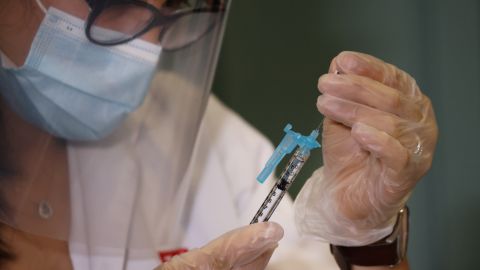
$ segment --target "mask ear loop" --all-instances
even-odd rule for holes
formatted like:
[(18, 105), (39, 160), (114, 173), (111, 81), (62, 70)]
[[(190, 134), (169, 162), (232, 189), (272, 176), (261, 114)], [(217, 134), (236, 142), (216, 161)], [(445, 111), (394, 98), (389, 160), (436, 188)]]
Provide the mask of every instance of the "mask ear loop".
[(46, 9), (44, 4), (43, 4), (41, 0), (36, 0), (36, 3), (38, 6), (42, 11), (42, 12), (46, 14), (47, 13), (47, 9)]

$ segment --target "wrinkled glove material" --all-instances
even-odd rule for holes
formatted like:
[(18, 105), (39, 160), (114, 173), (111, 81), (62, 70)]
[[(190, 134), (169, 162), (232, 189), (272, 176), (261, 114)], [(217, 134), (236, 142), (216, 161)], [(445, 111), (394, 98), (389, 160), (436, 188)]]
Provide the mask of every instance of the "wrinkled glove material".
[(226, 233), (202, 247), (174, 257), (168, 262), (160, 266), (157, 270), (185, 270), (189, 269), (204, 270), (218, 270), (241, 269), (264, 270), (273, 252), (278, 245), (278, 241), (283, 237), (283, 230), (278, 224), (270, 222), (249, 225), (239, 228)]
[(435, 117), (430, 100), (422, 92), (410, 75), (394, 66), (368, 55), (351, 52), (343, 52), (333, 59), (329, 73), (319, 77), (319, 89), (322, 94), (318, 99), (317, 106), (320, 112), (325, 116), (322, 135), (324, 167), (317, 170), (303, 187), (295, 202), (297, 227), (302, 234), (317, 238), (336, 245), (357, 246), (370, 244), (390, 234), (394, 225), (398, 211), (403, 207), (416, 184), (430, 168), (438, 133)]

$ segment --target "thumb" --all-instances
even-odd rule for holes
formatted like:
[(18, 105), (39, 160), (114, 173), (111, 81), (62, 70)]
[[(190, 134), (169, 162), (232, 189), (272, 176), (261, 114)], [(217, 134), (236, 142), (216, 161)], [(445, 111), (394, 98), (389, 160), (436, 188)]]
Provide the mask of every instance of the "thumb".
[[(283, 230), (279, 224), (268, 222), (264, 222), (245, 226), (228, 232), (201, 248), (173, 257), (171, 261), (161, 266), (159, 269), (164, 270), (204, 269), (207, 270), (229, 270), (233, 268), (248, 267), (248, 269), (264, 269), (259, 267), (267, 263), (273, 251), (277, 246), (279, 241), (283, 236)], [(251, 265), (256, 267), (249, 267)]]
[(225, 234), (205, 246), (205, 251), (209, 253), (219, 261), (231, 266), (238, 266), (247, 264), (255, 260), (268, 250), (273, 249), (278, 245), (278, 241), (282, 238), (284, 233), (282, 228), (279, 224), (271, 222), (263, 222), (242, 227)]
[(266, 267), (277, 246), (275, 246), (262, 254), (253, 261), (244, 265), (237, 267), (234, 268), (234, 270), (264, 270)]

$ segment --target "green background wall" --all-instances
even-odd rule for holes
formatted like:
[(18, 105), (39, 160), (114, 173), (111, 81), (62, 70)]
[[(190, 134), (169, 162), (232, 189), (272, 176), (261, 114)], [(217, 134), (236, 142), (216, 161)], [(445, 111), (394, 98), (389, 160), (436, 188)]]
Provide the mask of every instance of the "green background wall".
[[(440, 138), (432, 170), (417, 187), (409, 203), (412, 211), (409, 253), (412, 269), (480, 269), (474, 261), (479, 249), (477, 245), (480, 241), (480, 142), (480, 8), (478, 0), (395, 0), (340, 0), (334, 1), (234, 0), (214, 85), (214, 92), (226, 103), (276, 143), (281, 139), (283, 126), (288, 122), (294, 124), (294, 129), (306, 133), (315, 127), (321, 119), (315, 105), (317, 96), (316, 84), (318, 76), (327, 71), (330, 59), (343, 50), (362, 51), (379, 57), (398, 66), (413, 75), (422, 89), (433, 101), (440, 130)], [(293, 189), (294, 197), (304, 181), (314, 169), (322, 164), (321, 153), (317, 150)]]

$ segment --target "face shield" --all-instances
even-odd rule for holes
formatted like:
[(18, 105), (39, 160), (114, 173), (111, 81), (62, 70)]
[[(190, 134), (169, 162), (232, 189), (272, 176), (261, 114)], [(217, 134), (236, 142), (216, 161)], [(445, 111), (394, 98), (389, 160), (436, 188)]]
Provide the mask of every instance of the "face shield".
[[(103, 254), (109, 254), (127, 248), (134, 250), (140, 258), (143, 250), (160, 249), (174, 246), (181, 240), (189, 212), (190, 197), (195, 187), (194, 178), (189, 173), (189, 167), (199, 127), (204, 113), (212, 83), (225, 25), (229, 3), (225, 1), (168, 1), (170, 6), (154, 9), (144, 1), (88, 1), (91, 5), (95, 2), (102, 4), (103, 11), (92, 8), (89, 18), (76, 18), (82, 21), (90, 46), (106, 46), (113, 54), (115, 49), (121, 52), (124, 45), (114, 45), (127, 41), (130, 46), (141, 37), (151, 45), (160, 47), (157, 64), (147, 82), (149, 86), (135, 110), (125, 113), (119, 124), (105, 137), (92, 141), (77, 141), (51, 137), (41, 132), (27, 133), (20, 128), (16, 130), (3, 130), (1, 170), (0, 221), (15, 229), (32, 234), (66, 241), (90, 254), (94, 251)], [(13, 109), (2, 113), (4, 127), (9, 127), (19, 116), (15, 112), (16, 100), (16, 96), (4, 99)], [(112, 81), (112, 85), (123, 80), (122, 76), (97, 76), (92, 80), (88, 76), (74, 79), (88, 81), (93, 88), (96, 84), (95, 80)], [(92, 117), (87, 110), (74, 111), (89, 115), (85, 121), (95, 120), (110, 112), (99, 110), (99, 106), (90, 108), (96, 112)], [(79, 26), (69, 25), (72, 20), (53, 18), (47, 14), (44, 20), (53, 20), (65, 29)], [(56, 50), (55, 35), (52, 39), (45, 39), (40, 50)], [(105, 72), (92, 64), (91, 72)], [(61, 67), (67, 72), (76, 62)], [(71, 100), (69, 107), (79, 107), (75, 100)], [(56, 78), (66, 85), (71, 82), (64, 78)], [(115, 96), (115, 87), (106, 87)], [(107, 66), (111, 71), (118, 67)], [(49, 117), (61, 117), (57, 114)], [(135, 92), (134, 86), (130, 91)]]

